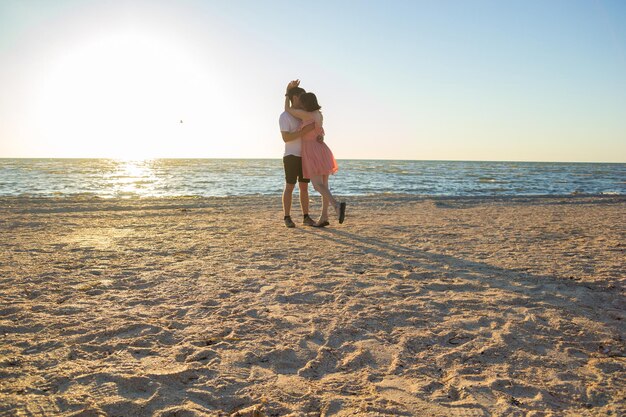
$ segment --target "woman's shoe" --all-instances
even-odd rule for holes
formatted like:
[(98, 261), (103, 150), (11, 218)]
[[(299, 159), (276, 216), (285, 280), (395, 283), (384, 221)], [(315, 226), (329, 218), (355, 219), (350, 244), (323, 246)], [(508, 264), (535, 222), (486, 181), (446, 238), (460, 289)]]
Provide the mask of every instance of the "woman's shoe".
[(312, 226), (315, 227), (322, 228), (330, 225), (330, 223), (326, 220), (324, 221), (319, 221)]
[(341, 202), (340, 205), (339, 218), (338, 220), (341, 225), (344, 222), (345, 218), (346, 204), (345, 202)]

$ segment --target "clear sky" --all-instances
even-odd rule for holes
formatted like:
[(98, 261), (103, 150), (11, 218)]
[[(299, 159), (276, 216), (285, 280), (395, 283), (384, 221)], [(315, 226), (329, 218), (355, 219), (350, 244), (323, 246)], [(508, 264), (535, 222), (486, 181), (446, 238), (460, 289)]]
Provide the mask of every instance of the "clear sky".
[(278, 125), (286, 82), (299, 77), (304, 88), (317, 94), (325, 119), (326, 140), (338, 159), (402, 159), (626, 162), (626, 0), (511, 1), (323, 0), (312, 2), (280, 1), (178, 1), (0, 0), (0, 157), (121, 157), (280, 158), (283, 147)]

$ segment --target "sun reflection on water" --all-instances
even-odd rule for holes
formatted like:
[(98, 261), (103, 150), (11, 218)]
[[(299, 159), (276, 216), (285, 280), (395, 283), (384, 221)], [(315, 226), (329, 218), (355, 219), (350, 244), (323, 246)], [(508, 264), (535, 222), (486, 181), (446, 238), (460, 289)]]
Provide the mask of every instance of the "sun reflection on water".
[(156, 190), (158, 179), (154, 169), (154, 159), (134, 159), (132, 160), (115, 160), (117, 166), (110, 176), (110, 185), (114, 194), (119, 197), (145, 196), (150, 195)]

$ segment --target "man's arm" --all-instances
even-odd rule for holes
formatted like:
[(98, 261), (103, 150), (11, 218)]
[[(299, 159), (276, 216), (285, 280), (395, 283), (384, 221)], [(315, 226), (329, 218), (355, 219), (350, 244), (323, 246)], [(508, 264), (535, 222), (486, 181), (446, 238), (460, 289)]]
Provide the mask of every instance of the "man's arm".
[(284, 110), (293, 116), (303, 121), (307, 121), (312, 118), (311, 112), (306, 111), (301, 109), (297, 109), (293, 107), (288, 95), (290, 89), (299, 86), (300, 80), (294, 80), (289, 83), (286, 89), (285, 99), (284, 106)]
[(284, 142), (289, 142), (294, 140), (302, 136), (302, 135), (311, 131), (315, 128), (315, 124), (311, 123), (302, 129), (298, 131), (292, 132), (281, 131), (282, 136)]

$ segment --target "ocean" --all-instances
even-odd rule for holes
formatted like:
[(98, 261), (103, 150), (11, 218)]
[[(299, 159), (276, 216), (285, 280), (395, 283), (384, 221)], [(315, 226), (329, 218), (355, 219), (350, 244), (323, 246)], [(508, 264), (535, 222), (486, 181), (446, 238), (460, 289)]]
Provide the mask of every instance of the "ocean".
[[(0, 196), (23, 196), (56, 197), (83, 195), (130, 198), (145, 197), (264, 195), (276, 195), (281, 193), (284, 186), (282, 159), (166, 159), (144, 160), (82, 159), (0, 159)], [(369, 195), (395, 193), (423, 196), (529, 196), (536, 195), (609, 194), (626, 195), (626, 163), (570, 163), (427, 161), (385, 160), (338, 160), (340, 171), (330, 178), (331, 190), (338, 195)]]

